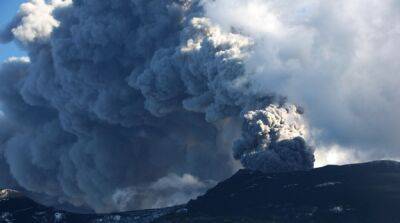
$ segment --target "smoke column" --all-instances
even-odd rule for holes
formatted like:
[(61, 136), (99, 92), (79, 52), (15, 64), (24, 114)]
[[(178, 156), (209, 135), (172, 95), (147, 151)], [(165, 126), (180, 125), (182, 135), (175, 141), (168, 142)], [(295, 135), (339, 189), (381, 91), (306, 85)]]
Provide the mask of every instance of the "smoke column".
[[(387, 129), (400, 130), (400, 123), (388, 121), (397, 117), (390, 109), (400, 104), (395, 96), (399, 65), (394, 56), (399, 54), (399, 16), (396, 12), (400, 7), (395, 1), (352, 1), (291, 3), (287, 1), (259, 0), (225, 0), (211, 1), (183, 0), (55, 0), (48, 2), (41, 0), (33, 0), (21, 5), (20, 11), (1, 33), (0, 42), (16, 41), (27, 53), (28, 58), (11, 58), (4, 62), (0, 71), (0, 99), (2, 112), (0, 138), (0, 187), (10, 187), (26, 191), (41, 202), (55, 204), (68, 204), (101, 212), (168, 206), (185, 202), (201, 193), (242, 166), (267, 172), (313, 169), (315, 145), (336, 143), (357, 148), (366, 145), (382, 146), (388, 152), (396, 142)], [(384, 117), (369, 118), (380, 109), (390, 113)], [(373, 98), (379, 89), (384, 97)], [(370, 102), (375, 103), (371, 110), (365, 108)], [(377, 140), (370, 144), (373, 133)], [(375, 8), (371, 14), (369, 7)]]

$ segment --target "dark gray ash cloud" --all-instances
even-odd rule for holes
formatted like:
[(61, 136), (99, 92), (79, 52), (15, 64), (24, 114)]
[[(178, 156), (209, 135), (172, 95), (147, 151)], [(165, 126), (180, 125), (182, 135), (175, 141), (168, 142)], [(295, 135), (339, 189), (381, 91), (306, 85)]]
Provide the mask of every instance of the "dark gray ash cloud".
[(320, 164), (326, 149), (338, 156), (342, 154), (362, 154), (362, 159), (398, 158), (400, 124), (397, 111), (400, 105), (399, 77), (400, 27), (399, 3), (395, 0), (352, 0), (295, 2), (288, 0), (165, 0), (52, 0), (30, 0), (0, 33), (0, 42), (16, 41), (27, 52), (28, 58), (11, 58), (2, 65), (0, 72), (1, 127), (0, 132), (0, 187), (12, 187), (29, 192), (35, 198), (47, 203), (70, 204), (103, 212), (165, 206), (186, 202), (242, 167), (268, 172), (311, 169), (314, 164), (314, 147)]
[(118, 1), (100, 0), (54, 0), (50, 2), (34, 0), (22, 5), (20, 11), (0, 37), (3, 42), (14, 40), (27, 51), (29, 58), (12, 58), (4, 63), (0, 71), (0, 97), (2, 116), (0, 160), (0, 186), (17, 187), (31, 193), (44, 202), (66, 203), (102, 212), (166, 206), (184, 202), (204, 191), (216, 182), (227, 177), (240, 166), (233, 158), (232, 146), (236, 157), (245, 167), (267, 171), (283, 171), (313, 168), (313, 149), (304, 142), (307, 137), (306, 124), (295, 107), (285, 104), (285, 98), (268, 91), (254, 91), (244, 62), (254, 44), (251, 38), (238, 32), (226, 32), (206, 17), (202, 6), (198, 1), (182, 0), (122, 0)]

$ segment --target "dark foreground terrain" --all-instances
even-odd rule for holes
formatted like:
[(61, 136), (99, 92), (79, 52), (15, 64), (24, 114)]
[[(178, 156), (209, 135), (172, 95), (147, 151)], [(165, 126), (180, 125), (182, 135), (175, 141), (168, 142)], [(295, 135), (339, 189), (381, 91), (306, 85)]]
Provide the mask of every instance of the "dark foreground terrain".
[(329, 166), (308, 171), (266, 174), (257, 171), (241, 170), (233, 176), (210, 190), (204, 195), (182, 206), (163, 209), (149, 210), (103, 215), (86, 215), (69, 213), (42, 206), (15, 192), (5, 190), (0, 197), (0, 222), (9, 223), (13, 222), (24, 223), (34, 222), (41, 223), (54, 222), (77, 223), (95, 222), (164, 223), (218, 223), (229, 222), (270, 223), (347, 223), (400, 223), (400, 163), (392, 161), (377, 161), (368, 163), (340, 166)]

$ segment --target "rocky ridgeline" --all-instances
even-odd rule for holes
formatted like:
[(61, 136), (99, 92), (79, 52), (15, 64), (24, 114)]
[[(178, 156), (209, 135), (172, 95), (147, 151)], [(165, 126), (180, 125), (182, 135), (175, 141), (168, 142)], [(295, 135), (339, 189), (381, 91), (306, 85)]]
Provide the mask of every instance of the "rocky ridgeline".
[(77, 214), (61, 211), (38, 204), (14, 190), (1, 190), (0, 197), (0, 223), (111, 223), (115, 222), (130, 223), (216, 223), (227, 222), (250, 223), (400, 223), (400, 163), (391, 161), (378, 161), (369, 163), (340, 166), (328, 166), (308, 171), (303, 171), (280, 173), (264, 173), (257, 171), (241, 170), (230, 178), (220, 183), (203, 195), (185, 205), (168, 208), (99, 215), (93, 214)]

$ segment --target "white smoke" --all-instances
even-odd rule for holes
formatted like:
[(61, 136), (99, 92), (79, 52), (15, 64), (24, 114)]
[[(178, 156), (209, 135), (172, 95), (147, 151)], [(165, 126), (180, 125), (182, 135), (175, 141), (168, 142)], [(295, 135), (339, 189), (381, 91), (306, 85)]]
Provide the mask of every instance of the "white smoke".
[(72, 0), (54, 0), (48, 4), (43, 0), (33, 0), (26, 3), (21, 4), (20, 9), (7, 31), (9, 33), (4, 33), (1, 39), (14, 38), (18, 39), (21, 43), (27, 44), (31, 42), (42, 42), (48, 40), (54, 28), (56, 28), (59, 26), (59, 22), (54, 18), (52, 14), (54, 10), (61, 7), (65, 7), (72, 4)]
[[(202, 182), (195, 177), (189, 174), (185, 174), (181, 176), (175, 174), (171, 174), (157, 180), (157, 181), (143, 187), (131, 187), (116, 190), (112, 197), (112, 203), (120, 210), (125, 211), (129, 211), (131, 207), (138, 206), (154, 208), (168, 207), (185, 203), (190, 198), (196, 197), (200, 195), (206, 190), (217, 183), (212, 181)], [(140, 202), (140, 204), (133, 204), (136, 202)]]
[(317, 151), (316, 149), (315, 156), (316, 161), (315, 163), (315, 167), (322, 167), (328, 165), (340, 165), (352, 163), (358, 163), (368, 161), (372, 161), (367, 158), (370, 154), (366, 154), (366, 153), (361, 151), (349, 148), (343, 148), (337, 145), (331, 145), (329, 146), (323, 146), (325, 147), (320, 146)]
[[(256, 73), (250, 77), (254, 91), (271, 91), (287, 96), (290, 101), (301, 105), (306, 111), (305, 116), (311, 127), (316, 144), (323, 150), (330, 145), (335, 144), (350, 151), (368, 154), (361, 160), (377, 159), (392, 156), (397, 157), (398, 152), (400, 127), (399, 116), (396, 111), (400, 106), (400, 92), (398, 88), (400, 81), (400, 63), (398, 59), (400, 55), (400, 3), (395, 0), (382, 0), (321, 1), (313, 0), (306, 1), (272, 0), (220, 0), (216, 1), (204, 1), (207, 16), (226, 30), (235, 30), (251, 38), (255, 46), (251, 55), (246, 61), (247, 72)], [(355, 159), (348, 158), (348, 163)]]

